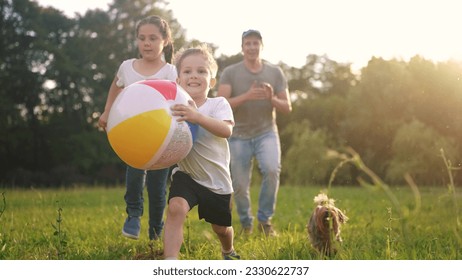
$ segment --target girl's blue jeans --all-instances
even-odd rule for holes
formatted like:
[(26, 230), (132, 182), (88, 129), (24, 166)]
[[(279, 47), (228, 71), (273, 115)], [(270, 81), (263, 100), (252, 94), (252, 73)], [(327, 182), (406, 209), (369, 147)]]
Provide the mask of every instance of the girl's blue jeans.
[(126, 211), (129, 216), (141, 217), (144, 211), (143, 202), (144, 204), (143, 193), (144, 184), (147, 187), (149, 211), (149, 236), (152, 238), (156, 236), (160, 236), (163, 228), (163, 218), (166, 201), (166, 196), (167, 180), (169, 172), (169, 168), (157, 170), (142, 170), (127, 166), (126, 173), (126, 192), (124, 197), (126, 204)]

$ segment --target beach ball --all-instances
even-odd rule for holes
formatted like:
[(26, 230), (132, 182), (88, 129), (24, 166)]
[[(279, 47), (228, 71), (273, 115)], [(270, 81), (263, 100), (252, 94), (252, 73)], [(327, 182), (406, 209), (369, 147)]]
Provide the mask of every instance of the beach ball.
[(187, 104), (191, 97), (178, 85), (174, 82), (165, 80), (144, 80), (132, 84), (124, 88), (116, 98), (109, 113), (106, 131), (110, 145), (119, 158), (127, 164), (135, 168), (146, 170), (153, 170), (167, 168), (175, 164), (181, 160), (188, 154), (192, 147), (197, 129), (197, 125), (182, 121), (178, 123), (176, 115), (172, 117), (170, 107), (175, 104)]

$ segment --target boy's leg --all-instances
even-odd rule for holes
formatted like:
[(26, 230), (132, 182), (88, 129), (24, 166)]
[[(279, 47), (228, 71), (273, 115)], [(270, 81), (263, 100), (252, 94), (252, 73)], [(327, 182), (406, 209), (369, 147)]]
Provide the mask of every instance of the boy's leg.
[(198, 210), (200, 219), (204, 219), (206, 222), (210, 223), (220, 242), (222, 255), (225, 260), (241, 259), (234, 250), (233, 240), (234, 242), (234, 230), (232, 226), (232, 194), (216, 194), (202, 186), (198, 186), (198, 191), (201, 197)]
[(221, 245), (221, 250), (223, 259), (228, 260), (238, 260), (241, 258), (240, 257), (236, 252), (234, 248), (233, 242), (234, 238), (234, 231), (232, 226), (222, 226), (214, 224), (212, 224), (212, 228), (217, 235), (220, 241)]
[(167, 210), (167, 216), (165, 224), (164, 237), (164, 259), (177, 259), (183, 242), (183, 225), (187, 214), (190, 209), (188, 202), (184, 198), (180, 197), (174, 197), (170, 199), (169, 204)]
[(223, 253), (228, 253), (234, 250), (233, 243), (234, 235), (234, 231), (232, 226), (221, 226), (214, 224), (212, 224), (212, 228), (213, 230), (217, 235), (221, 244)]
[(156, 170), (151, 170), (147, 171), (146, 180), (146, 185), (148, 194), (149, 202), (149, 238), (152, 240), (158, 239), (161, 235), (164, 223), (163, 220), (164, 211), (166, 203), (166, 197), (167, 179), (169, 171), (167, 167), (166, 169)]

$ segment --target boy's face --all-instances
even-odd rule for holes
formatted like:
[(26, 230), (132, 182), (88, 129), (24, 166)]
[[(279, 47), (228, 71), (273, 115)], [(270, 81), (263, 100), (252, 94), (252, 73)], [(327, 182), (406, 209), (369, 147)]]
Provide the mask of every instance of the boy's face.
[(191, 54), (184, 58), (182, 62), (177, 81), (180, 86), (188, 92), (188, 93), (193, 99), (198, 98), (203, 98), (207, 97), (209, 89), (213, 87), (216, 83), (216, 79), (212, 77), (208, 62), (202, 54)]

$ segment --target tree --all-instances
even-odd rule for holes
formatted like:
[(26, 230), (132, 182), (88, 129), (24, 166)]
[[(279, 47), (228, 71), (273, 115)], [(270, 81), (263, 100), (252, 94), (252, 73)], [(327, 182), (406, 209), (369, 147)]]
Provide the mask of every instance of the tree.
[[(44, 113), (47, 106), (45, 102), (47, 91), (44, 85), (47, 80), (49, 66), (54, 57), (54, 50), (58, 49), (60, 45), (55, 45), (52, 37), (59, 28), (65, 29), (70, 25), (70, 21), (51, 8), (42, 10), (35, 2), (21, 0), (19, 1), (2, 1), (2, 35), (4, 39), (1, 48), (1, 70), (0, 78), (2, 86), (1, 95), (5, 103), (6, 120), (1, 127), (6, 133), (2, 134), (4, 146), (2, 156), (7, 164), (1, 168), (0, 175), (12, 174), (12, 169), (19, 166), (25, 169), (44, 170), (48, 159), (46, 155), (48, 148), (41, 122), (45, 117)], [(54, 20), (53, 24), (47, 24)]]
[[(121, 61), (138, 55), (135, 45), (135, 23), (142, 18), (155, 13), (168, 20), (173, 33), (175, 49), (197, 44), (196, 40), (186, 41), (184, 31), (163, 0), (114, 0), (107, 11), (91, 10), (74, 18), (68, 18), (56, 9), (40, 7), (34, 0), (0, 0), (0, 112), (0, 184), (53, 185), (102, 182), (113, 183), (123, 180), (123, 164), (110, 147), (105, 133), (97, 129), (96, 123), (104, 107), (109, 87)], [(442, 146), (455, 167), (462, 165), (462, 145), (457, 144), (462, 138), (462, 85), (461, 81), (462, 63), (453, 61), (435, 63), (415, 55), (409, 62), (392, 59), (372, 58), (358, 76), (352, 73), (349, 64), (340, 64), (324, 56), (308, 55), (304, 66), (300, 68), (292, 67), (281, 62), (280, 65), (287, 77), (293, 105), (293, 113), (278, 116), (283, 162), (282, 179), (289, 183), (326, 183), (335, 164), (323, 158), (327, 149), (342, 150), (349, 145), (360, 154), (365, 163), (379, 175), (398, 183), (402, 172), (408, 171), (424, 182), (443, 182), (442, 175), (431, 171), (440, 168), (434, 150)], [(230, 56), (221, 56), (217, 59), (220, 71), (228, 65), (242, 60), (242, 53)], [(352, 175), (341, 174), (336, 183), (347, 183), (356, 176), (351, 168)], [(461, 176), (455, 176), (456, 183), (462, 183)], [(218, 47), (210, 43), (213, 51)]]
[(439, 132), (443, 135), (452, 137), (456, 139), (461, 139), (462, 133), (462, 114), (460, 114), (460, 108), (462, 108), (462, 86), (460, 74), (462, 71), (462, 64), (450, 61), (445, 63), (441, 62), (436, 64), (417, 56), (410, 60), (408, 68), (413, 80), (411, 95), (414, 110), (413, 112), (416, 118)]
[(106, 12), (99, 10), (88, 11), (85, 15), (79, 15), (74, 19), (69, 19), (56, 9), (39, 7), (36, 2), (25, 0), (12, 1), (0, 0), (2, 36), (0, 47), (0, 80), (2, 84), (0, 99), (2, 111), (0, 147), (1, 166), (0, 177), (2, 182), (14, 182), (21, 184), (57, 185), (78, 182), (94, 182), (95, 178), (102, 179), (100, 170), (107, 170), (108, 175), (113, 176), (114, 172), (106, 167), (113, 165), (116, 169), (124, 165), (111, 150), (105, 135), (96, 129), (96, 123), (104, 105), (108, 90), (118, 66), (123, 60), (137, 55), (135, 45), (135, 24), (140, 18), (153, 14), (158, 14), (170, 21), (176, 43), (180, 44), (184, 43), (184, 32), (178, 22), (172, 18), (171, 11), (163, 10), (165, 1), (130, 1), (116, 0)]
[(451, 162), (455, 162), (457, 155), (457, 145), (452, 139), (444, 137), (435, 130), (416, 120), (402, 125), (397, 132), (392, 145), (393, 157), (387, 172), (387, 177), (392, 183), (404, 184), (404, 174), (409, 173), (418, 185), (445, 185), (448, 183), (447, 172), (444, 162), (441, 156), (441, 151), (444, 151), (446, 156)]
[(391, 145), (397, 130), (404, 120), (409, 119), (410, 113), (409, 103), (410, 79), (405, 63), (397, 60), (386, 61), (379, 58), (372, 58), (361, 73), (361, 79), (357, 87), (352, 91), (347, 100), (346, 117), (340, 126), (345, 140), (345, 145), (350, 146), (360, 154), (367, 165), (370, 166), (380, 176), (384, 175), (388, 162), (391, 158)]

